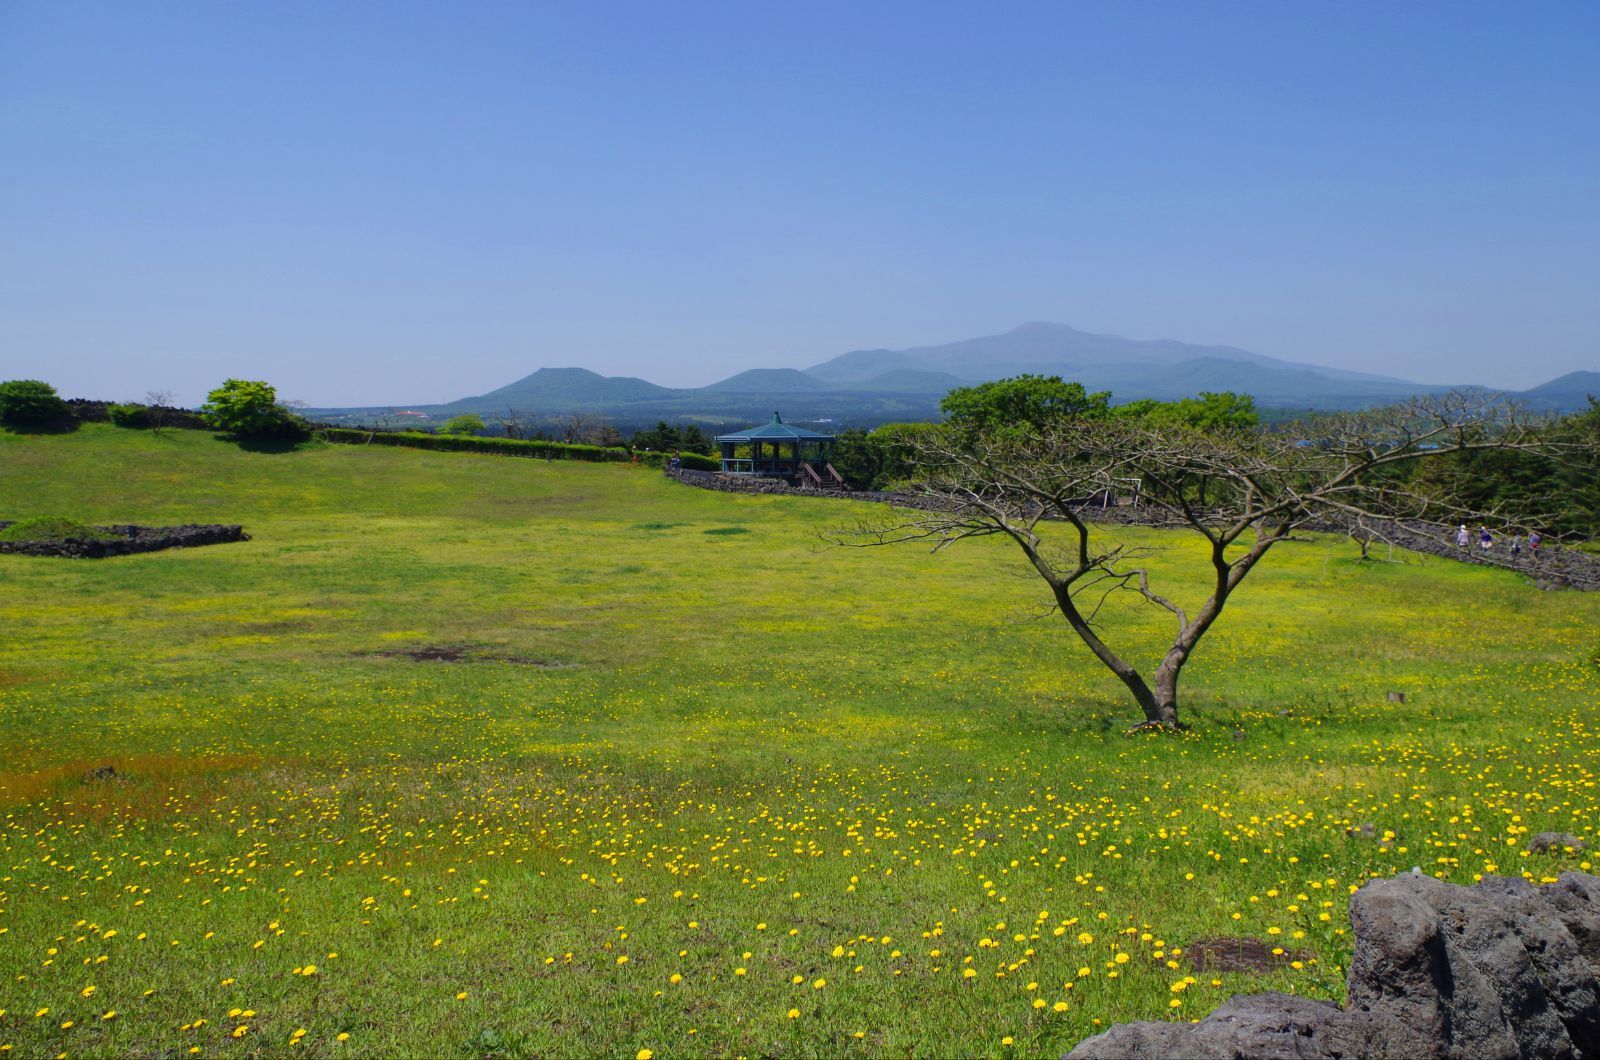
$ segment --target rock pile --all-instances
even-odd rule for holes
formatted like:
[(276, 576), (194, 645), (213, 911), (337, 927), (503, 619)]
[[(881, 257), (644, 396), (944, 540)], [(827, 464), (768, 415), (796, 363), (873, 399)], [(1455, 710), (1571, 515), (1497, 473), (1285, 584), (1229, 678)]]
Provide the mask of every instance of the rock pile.
[(1145, 1022), (1120, 1025), (1080, 1043), (1068, 1056), (1077, 1060), (1109, 1058), (1321, 1058), (1600, 1057), (1600, 877), (1566, 872), (1556, 883), (1537, 888), (1520, 878), (1489, 877), (1470, 889), (1416, 874), (1367, 883), (1351, 899), (1351, 918), (1356, 938), (1345, 1007), (1278, 993), (1235, 997), (1197, 1024)]
[[(130, 525), (112, 525), (98, 528), (118, 535), (120, 539), (106, 541), (69, 538), (63, 541), (0, 542), (0, 553), (77, 558), (95, 558), (250, 540), (240, 525), (185, 525), (169, 527), (145, 527)], [(0, 530), (10, 526), (11, 522), (0, 522)]]

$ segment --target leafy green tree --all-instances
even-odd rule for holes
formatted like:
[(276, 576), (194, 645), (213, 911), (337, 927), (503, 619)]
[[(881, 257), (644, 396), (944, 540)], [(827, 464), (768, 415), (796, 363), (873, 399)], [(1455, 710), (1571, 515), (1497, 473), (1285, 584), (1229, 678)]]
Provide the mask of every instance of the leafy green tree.
[(66, 404), (50, 384), (36, 380), (13, 380), (0, 383), (0, 425), (19, 431), (43, 431), (68, 429), (74, 424)]
[(698, 424), (690, 424), (681, 431), (682, 450), (707, 455), (713, 453), (713, 441), (702, 429)]
[(713, 441), (697, 423), (680, 426), (672, 425), (663, 420), (658, 422), (654, 428), (636, 431), (629, 440), (629, 445), (634, 449), (668, 453), (683, 452), (710, 454), (714, 451)]
[(662, 452), (670, 452), (681, 448), (682, 442), (677, 429), (663, 420), (658, 422), (654, 428), (648, 430), (635, 432), (631, 441), (634, 448)]
[(1153, 426), (1179, 426), (1208, 431), (1251, 429), (1259, 425), (1260, 418), (1251, 395), (1229, 392), (1201, 392), (1198, 397), (1188, 397), (1170, 403), (1143, 398), (1117, 407), (1113, 411), (1117, 417), (1143, 420)]
[(486, 431), (486, 425), (482, 418), (476, 414), (468, 413), (453, 417), (444, 423), (439, 429), (439, 433), (450, 435), (475, 435)]
[(308, 433), (303, 420), (278, 403), (275, 388), (266, 382), (230, 379), (220, 387), (210, 392), (200, 410), (210, 425), (242, 439), (295, 439), (305, 437)]
[(859, 428), (846, 428), (838, 434), (829, 460), (851, 486), (858, 489), (869, 490), (881, 488), (887, 447), (876, 440), (866, 431)]
[(960, 428), (985, 431), (1008, 430), (1039, 430), (1066, 419), (1100, 418), (1109, 414), (1110, 392), (1087, 392), (1080, 383), (1063, 381), (1060, 376), (1023, 375), (950, 390), (939, 405), (948, 422)]

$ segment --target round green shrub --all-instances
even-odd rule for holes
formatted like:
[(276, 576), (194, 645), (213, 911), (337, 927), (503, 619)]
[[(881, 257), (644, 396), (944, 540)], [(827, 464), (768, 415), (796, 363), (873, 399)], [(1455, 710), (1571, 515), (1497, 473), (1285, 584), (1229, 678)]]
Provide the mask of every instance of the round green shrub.
[(11, 380), (0, 384), (0, 425), (16, 431), (47, 431), (68, 429), (73, 423), (66, 404), (50, 384), (37, 380)]
[(210, 392), (200, 410), (209, 424), (240, 439), (299, 441), (311, 437), (304, 420), (277, 403), (276, 388), (263, 381), (229, 379), (220, 387)]
[(150, 427), (149, 411), (144, 405), (130, 404), (112, 404), (107, 411), (108, 417), (113, 424), (120, 427), (138, 429)]

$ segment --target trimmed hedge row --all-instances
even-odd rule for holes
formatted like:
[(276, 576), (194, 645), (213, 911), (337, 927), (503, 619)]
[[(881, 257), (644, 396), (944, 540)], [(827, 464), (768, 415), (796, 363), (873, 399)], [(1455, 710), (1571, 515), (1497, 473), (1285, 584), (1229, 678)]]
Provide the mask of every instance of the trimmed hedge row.
[[(568, 459), (595, 462), (634, 462), (635, 454), (629, 449), (537, 440), (524, 440), (464, 435), (450, 435), (408, 431), (367, 431), (358, 429), (329, 427), (321, 429), (320, 436), (331, 442), (346, 444), (371, 444), (446, 451), (456, 451), (551, 459)], [(695, 454), (682, 454), (682, 466), (702, 470), (720, 469), (720, 462)], [(668, 458), (664, 453), (637, 453), (638, 462), (658, 467)]]
[[(693, 453), (680, 453), (680, 465), (682, 469), (702, 471), (721, 471), (722, 465), (720, 459)], [(660, 458), (653, 462), (658, 465), (665, 463), (665, 457), (661, 454), (650, 454)]]
[(319, 433), (328, 441), (338, 443), (383, 445), (446, 451), (458, 451), (557, 459), (571, 459), (595, 462), (630, 462), (633, 456), (627, 449), (542, 441), (442, 434), (408, 431), (367, 431), (350, 428), (325, 428)]

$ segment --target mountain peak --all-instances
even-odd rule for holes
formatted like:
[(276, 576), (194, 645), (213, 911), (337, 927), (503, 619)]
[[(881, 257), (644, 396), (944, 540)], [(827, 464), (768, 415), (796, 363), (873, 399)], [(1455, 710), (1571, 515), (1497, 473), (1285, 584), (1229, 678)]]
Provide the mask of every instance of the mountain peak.
[(1045, 321), (1032, 321), (1021, 324), (1007, 334), (1027, 336), (1073, 335), (1083, 333), (1069, 325)]

